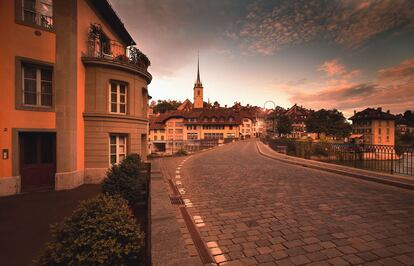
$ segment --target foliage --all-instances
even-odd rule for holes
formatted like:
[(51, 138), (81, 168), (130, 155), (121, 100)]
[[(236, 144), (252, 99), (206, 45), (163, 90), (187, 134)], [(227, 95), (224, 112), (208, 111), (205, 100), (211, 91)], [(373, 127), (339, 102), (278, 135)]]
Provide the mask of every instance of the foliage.
[(276, 128), (279, 134), (279, 136), (283, 134), (288, 134), (292, 132), (292, 122), (289, 117), (285, 115), (278, 116)]
[(119, 195), (126, 199), (130, 205), (134, 205), (140, 201), (145, 193), (145, 186), (147, 177), (145, 173), (141, 173), (141, 170), (144, 169), (144, 164), (140, 159), (139, 155), (135, 154), (131, 154), (126, 157), (119, 165), (114, 165), (107, 171), (107, 176), (102, 183), (102, 188), (104, 193), (110, 195)]
[(177, 109), (182, 103), (182, 102), (174, 100), (158, 100), (158, 101), (156, 104), (153, 108), (154, 113), (164, 113), (171, 110), (177, 110)]
[(53, 225), (51, 229), (52, 240), (47, 244), (45, 249), (39, 260), (35, 261), (35, 265), (138, 265), (140, 262), (139, 254), (143, 246), (144, 235), (137, 225), (135, 220), (130, 213), (128, 205), (126, 201), (119, 197), (112, 197), (104, 195), (100, 195), (92, 199), (81, 202), (79, 207), (75, 210), (71, 216), (67, 218), (60, 224)]
[(175, 154), (179, 156), (184, 156), (188, 154), (188, 153), (184, 148), (183, 150), (182, 148), (178, 150)]
[(395, 138), (396, 140), (396, 146), (414, 146), (414, 133), (408, 133), (408, 132), (404, 134), (396, 134)]
[(308, 132), (312, 132), (320, 134), (320, 133), (324, 133), (327, 135), (335, 137), (340, 137), (342, 138), (347, 136), (351, 133), (352, 129), (351, 125), (348, 123), (342, 113), (335, 109), (331, 110), (320, 109), (309, 116), (305, 123)]

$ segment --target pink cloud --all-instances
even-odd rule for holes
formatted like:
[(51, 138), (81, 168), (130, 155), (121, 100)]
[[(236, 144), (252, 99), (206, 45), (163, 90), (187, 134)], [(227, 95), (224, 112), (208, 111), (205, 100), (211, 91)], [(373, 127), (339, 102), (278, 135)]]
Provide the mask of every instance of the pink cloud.
[(292, 95), (290, 99), (293, 102), (305, 102), (309, 107), (316, 108), (337, 108), (349, 113), (353, 108), (363, 108), (369, 106), (382, 106), (397, 112), (401, 112), (408, 109), (412, 109), (414, 105), (414, 60), (407, 60), (400, 63), (399, 65), (384, 69), (378, 70), (378, 78), (372, 82), (368, 83), (357, 83), (349, 81), (349, 79), (329, 79), (325, 82), (325, 86), (313, 93), (307, 93), (299, 92)]
[(329, 75), (327, 76), (332, 76), (340, 74), (342, 74), (345, 72), (345, 68), (341, 63), (340, 65), (339, 60), (335, 59), (333, 60), (324, 62), (319, 68), (318, 70), (324, 71)]

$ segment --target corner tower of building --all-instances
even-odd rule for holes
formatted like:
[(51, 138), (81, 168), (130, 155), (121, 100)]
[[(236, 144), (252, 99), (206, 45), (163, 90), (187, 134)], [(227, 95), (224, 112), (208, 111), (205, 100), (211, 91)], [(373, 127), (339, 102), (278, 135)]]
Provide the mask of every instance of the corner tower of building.
[(197, 72), (197, 79), (194, 85), (194, 108), (203, 108), (203, 87), (200, 78), (199, 63), (199, 59), (198, 57)]

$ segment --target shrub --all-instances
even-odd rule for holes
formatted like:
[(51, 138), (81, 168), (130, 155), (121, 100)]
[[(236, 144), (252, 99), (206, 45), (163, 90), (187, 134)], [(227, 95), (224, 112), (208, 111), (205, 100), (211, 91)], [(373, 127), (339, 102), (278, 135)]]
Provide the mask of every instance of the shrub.
[(329, 155), (328, 150), (328, 144), (320, 143), (314, 143), (312, 146), (312, 154), (316, 156), (327, 156)]
[(52, 240), (46, 246), (46, 248), (40, 258), (33, 262), (37, 265), (129, 265), (133, 264), (138, 265), (140, 262), (139, 254), (143, 246), (144, 233), (140, 231), (135, 220), (129, 211), (129, 206), (125, 200), (119, 197), (112, 197), (104, 195), (100, 195), (92, 199), (81, 202), (79, 206), (70, 217), (67, 218), (60, 224), (53, 225), (51, 229)]
[(189, 153), (187, 151), (181, 148), (181, 149), (178, 150), (175, 154), (179, 156), (185, 156)]
[(107, 171), (107, 176), (102, 183), (102, 188), (104, 193), (110, 195), (119, 195), (128, 201), (131, 206), (133, 206), (145, 198), (145, 189), (147, 174), (140, 171), (144, 169), (144, 165), (139, 156), (140, 155), (134, 154), (128, 156), (118, 165), (114, 165)]

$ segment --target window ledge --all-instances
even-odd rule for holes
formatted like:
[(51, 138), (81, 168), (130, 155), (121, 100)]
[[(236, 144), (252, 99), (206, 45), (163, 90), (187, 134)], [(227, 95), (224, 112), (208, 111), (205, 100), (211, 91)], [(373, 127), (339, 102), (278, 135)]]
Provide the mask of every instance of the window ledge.
[(15, 23), (18, 24), (29, 27), (44, 31), (52, 33), (56, 33), (56, 32), (55, 28), (47, 28), (37, 24), (28, 22), (21, 20), (17, 19), (16, 18)]
[(49, 107), (45, 106), (25, 105), (16, 105), (16, 110), (34, 111), (43, 112), (55, 112), (55, 108), (53, 106)]

